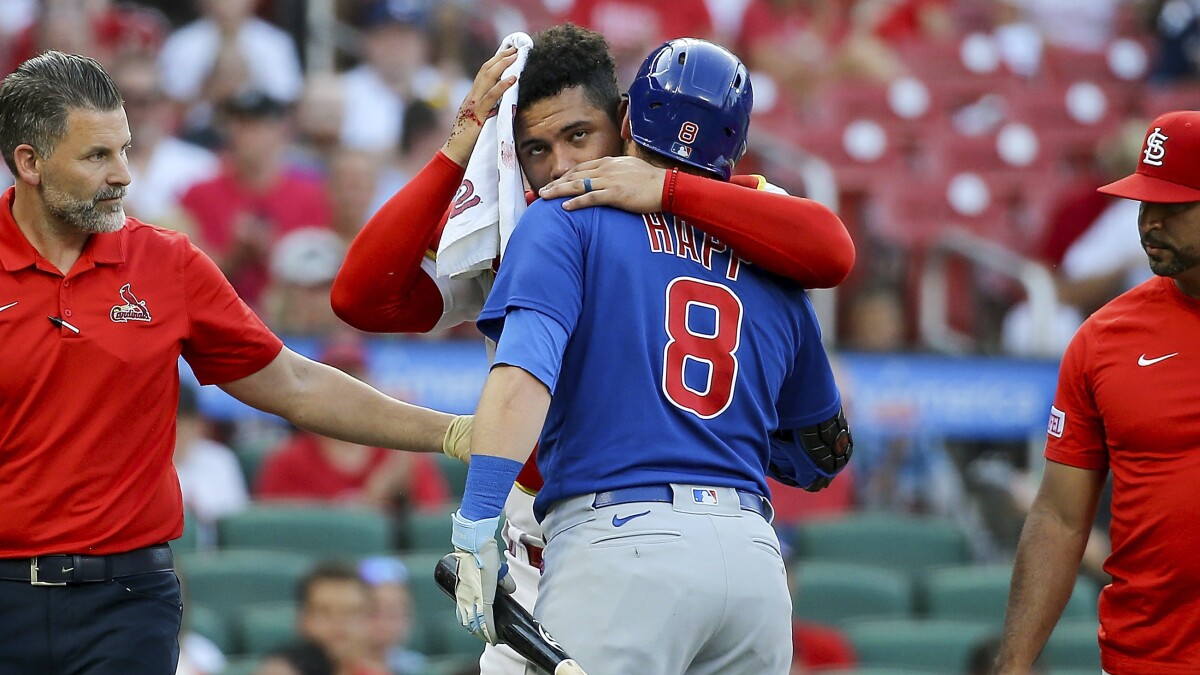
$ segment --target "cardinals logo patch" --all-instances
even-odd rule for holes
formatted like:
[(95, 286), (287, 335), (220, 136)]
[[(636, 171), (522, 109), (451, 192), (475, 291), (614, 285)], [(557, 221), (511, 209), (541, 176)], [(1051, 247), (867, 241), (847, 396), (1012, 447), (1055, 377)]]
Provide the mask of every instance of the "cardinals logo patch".
[(146, 302), (137, 298), (130, 289), (130, 284), (127, 283), (121, 287), (119, 294), (124, 304), (120, 304), (113, 306), (110, 312), (110, 317), (113, 322), (125, 323), (131, 321), (151, 322), (151, 316), (146, 306)]

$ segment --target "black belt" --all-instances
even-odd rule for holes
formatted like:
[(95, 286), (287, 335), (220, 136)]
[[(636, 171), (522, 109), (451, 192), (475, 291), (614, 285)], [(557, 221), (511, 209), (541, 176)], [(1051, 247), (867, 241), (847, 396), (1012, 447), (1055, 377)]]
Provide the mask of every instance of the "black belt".
[(128, 552), (103, 556), (58, 554), (15, 559), (0, 559), (0, 580), (28, 582), (33, 585), (54, 586), (103, 582), (122, 577), (174, 570), (173, 555), (169, 545), (163, 544)]
[[(657, 502), (674, 503), (674, 489), (669, 485), (652, 485), (618, 489), (611, 491), (596, 493), (593, 502), (593, 506), (598, 508), (608, 506), (640, 502)], [(758, 514), (766, 519), (770, 520), (769, 512), (770, 506), (764, 498), (756, 494), (740, 489), (736, 489), (741, 508)]]

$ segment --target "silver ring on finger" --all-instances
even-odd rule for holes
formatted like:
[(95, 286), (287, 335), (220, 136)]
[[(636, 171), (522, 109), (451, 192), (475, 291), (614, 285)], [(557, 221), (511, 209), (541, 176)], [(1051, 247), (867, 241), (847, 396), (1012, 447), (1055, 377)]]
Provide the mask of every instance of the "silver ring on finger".
[(592, 183), (590, 178), (585, 178), (583, 181), (584, 192), (587, 193), (592, 191)]

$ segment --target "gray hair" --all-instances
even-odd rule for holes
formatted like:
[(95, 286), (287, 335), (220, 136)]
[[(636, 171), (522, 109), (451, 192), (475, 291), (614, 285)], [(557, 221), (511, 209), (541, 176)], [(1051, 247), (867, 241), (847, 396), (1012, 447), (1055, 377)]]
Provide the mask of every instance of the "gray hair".
[(0, 151), (13, 176), (17, 175), (14, 153), (18, 145), (29, 144), (43, 157), (48, 157), (67, 131), (67, 118), (73, 109), (106, 112), (121, 109), (123, 102), (117, 87), (109, 75), (97, 61), (89, 57), (53, 51), (48, 51), (24, 62), (0, 83)]

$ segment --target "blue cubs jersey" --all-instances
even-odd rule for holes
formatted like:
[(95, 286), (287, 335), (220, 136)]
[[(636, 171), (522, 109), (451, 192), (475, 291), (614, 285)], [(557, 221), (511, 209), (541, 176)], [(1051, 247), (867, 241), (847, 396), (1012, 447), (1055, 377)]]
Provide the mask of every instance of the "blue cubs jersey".
[[(553, 394), (539, 446), (538, 466), (546, 482), (534, 505), (539, 520), (554, 501), (582, 494), (642, 485), (690, 483), (739, 488), (769, 497), (765, 477), (771, 432), (777, 428), (793, 428), (826, 420), (836, 413), (841, 403), (812, 307), (802, 287), (747, 263), (720, 242), (670, 214), (638, 215), (600, 206), (567, 213), (559, 200), (531, 204), (515, 231), (479, 320), (480, 330), (500, 343), (505, 362), (536, 374)], [(507, 345), (503, 328), (506, 314), (529, 309), (561, 327), (568, 337), (558, 352)]]

